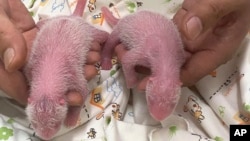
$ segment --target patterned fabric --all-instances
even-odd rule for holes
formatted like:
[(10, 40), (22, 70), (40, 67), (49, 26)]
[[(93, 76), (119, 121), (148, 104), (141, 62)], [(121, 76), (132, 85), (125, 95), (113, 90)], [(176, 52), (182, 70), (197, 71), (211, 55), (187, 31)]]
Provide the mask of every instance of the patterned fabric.
[[(100, 65), (96, 64), (96, 68), (99, 69), (99, 73), (89, 84), (92, 89), (82, 109), (80, 118), (76, 127), (70, 128), (63, 127), (52, 141), (130, 141), (136, 140), (139, 141), (179, 141), (185, 139), (185, 141), (229, 141), (229, 124), (245, 124), (249, 123), (249, 117), (246, 113), (250, 113), (250, 88), (248, 80), (250, 76), (249, 71), (250, 68), (248, 58), (250, 43), (247, 37), (241, 48), (230, 61), (220, 67), (198, 82), (196, 86), (197, 90), (187, 88), (183, 88), (180, 101), (174, 113), (162, 122), (158, 122), (153, 119), (148, 112), (145, 96), (143, 93), (135, 90), (128, 90), (125, 85), (124, 77), (115, 57), (113, 60), (113, 68), (109, 71), (100, 70)], [(148, 0), (88, 0), (83, 17), (87, 22), (100, 29), (111, 32), (112, 28), (107, 24), (99, 9), (103, 6), (108, 7), (118, 19), (142, 9), (150, 10), (160, 13), (171, 19), (180, 6), (183, 0), (160, 0), (156, 1)], [(3, 97), (0, 100), (0, 125), (0, 141), (14, 141), (39, 140), (26, 118), (24, 109), (13, 104), (8, 100)], [(76, 0), (22, 0), (33, 17), (36, 22), (42, 19), (49, 18), (59, 15), (70, 15), (75, 8)]]

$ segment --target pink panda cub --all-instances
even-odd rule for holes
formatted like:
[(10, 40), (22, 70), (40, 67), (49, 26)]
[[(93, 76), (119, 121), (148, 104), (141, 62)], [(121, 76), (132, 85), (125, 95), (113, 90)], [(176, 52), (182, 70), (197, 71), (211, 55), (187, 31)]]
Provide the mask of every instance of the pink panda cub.
[(160, 14), (148, 11), (138, 11), (119, 20), (115, 18), (107, 8), (103, 7), (102, 12), (107, 22), (113, 26), (113, 30), (105, 44), (102, 53), (102, 60), (101, 65), (103, 69), (110, 69), (111, 65), (110, 61), (115, 47), (120, 43), (124, 45), (128, 51), (124, 56), (121, 61), (122, 68), (125, 76), (126, 82), (128, 88), (134, 88), (139, 82), (137, 73), (135, 71), (135, 66), (142, 66), (150, 68), (152, 73), (149, 78), (146, 88), (146, 95), (148, 108), (152, 116), (157, 120), (163, 120), (171, 114), (175, 108), (180, 96), (180, 92), (182, 83), (180, 81), (180, 70), (185, 60), (186, 56), (178, 30), (175, 24), (169, 19)]
[(108, 33), (100, 30), (90, 25), (81, 17), (83, 13), (86, 4), (86, 0), (78, 0), (75, 11), (74, 11), (73, 15), (67, 16), (60, 16), (38, 22), (39, 30), (33, 44), (29, 58), (24, 70), (30, 86), (30, 93), (28, 103), (26, 110), (27, 115), (30, 122), (37, 135), (43, 139), (48, 140), (53, 138), (60, 129), (63, 124), (70, 127), (75, 126), (79, 118), (81, 107), (69, 107), (66, 98), (66, 94), (71, 91), (81, 93), (84, 100), (89, 92), (87, 85), (87, 81), (85, 78), (85, 73), (83, 67), (85, 64), (87, 55), (93, 41), (97, 41), (100, 43), (104, 43), (109, 35)]

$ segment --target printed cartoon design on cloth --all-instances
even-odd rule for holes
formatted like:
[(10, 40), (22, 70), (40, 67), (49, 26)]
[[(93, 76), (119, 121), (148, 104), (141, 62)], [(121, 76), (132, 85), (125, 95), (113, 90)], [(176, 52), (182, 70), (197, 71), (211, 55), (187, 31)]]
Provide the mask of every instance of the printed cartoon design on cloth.
[(189, 111), (192, 116), (201, 123), (203, 119), (204, 120), (205, 119), (204, 115), (202, 113), (202, 108), (197, 101), (198, 101), (198, 98), (194, 96), (190, 96), (189, 95), (188, 100), (185, 106), (184, 107), (184, 112), (188, 112)]
[(9, 138), (9, 137), (13, 136), (13, 130), (6, 127), (0, 127), (0, 139), (3, 140), (8, 140)]
[(96, 0), (89, 0), (88, 3), (87, 8), (88, 6), (89, 12), (93, 12), (96, 8)]
[(35, 138), (30, 134), (29, 134), (25, 131), (25, 127), (23, 127), (13, 119), (5, 116), (1, 114), (0, 115), (0, 140), (3, 141), (17, 141), (21, 140), (30, 141), (35, 141), (39, 140)]
[(88, 136), (88, 138), (93, 139), (95, 138), (97, 133), (94, 128), (90, 128), (90, 130), (91, 131), (87, 132)]

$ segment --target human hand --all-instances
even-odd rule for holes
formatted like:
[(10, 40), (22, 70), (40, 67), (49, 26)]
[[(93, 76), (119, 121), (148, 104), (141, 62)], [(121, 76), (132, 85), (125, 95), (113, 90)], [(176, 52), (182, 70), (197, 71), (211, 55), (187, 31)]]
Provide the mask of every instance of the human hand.
[(250, 22), (250, 0), (240, 0), (236, 1), (220, 0), (221, 1), (215, 0), (184, 0), (182, 7), (176, 14), (173, 19), (177, 26), (180, 31), (184, 45), (185, 50), (189, 52), (191, 55), (184, 65), (181, 71), (181, 79), (184, 85), (189, 86), (194, 84), (203, 77), (211, 72), (215, 69), (222, 64), (227, 62), (232, 56), (240, 46), (240, 44), (249, 30)]
[[(204, 0), (200, 1), (194, 0), (185, 0), (182, 7), (176, 14), (173, 19), (177, 26), (180, 31), (181, 36), (183, 41), (185, 50), (190, 54), (186, 62), (181, 70), (181, 80), (184, 86), (189, 86), (193, 85), (203, 77), (211, 72), (219, 66), (229, 60), (235, 51), (237, 50), (248, 31), (250, 24), (250, 1), (248, 0), (231, 1), (225, 0), (218, 1), (214, 0)], [(140, 90), (145, 90), (148, 79), (151, 73), (149, 68), (147, 68), (140, 66), (138, 66), (134, 69), (138, 72), (147, 75), (139, 83), (137, 87)], [(116, 53), (118, 57), (119, 61), (127, 51), (121, 44), (116, 47)], [(191, 22), (189, 31), (188, 33), (187, 26), (187, 22), (190, 18), (196, 16), (201, 20), (197, 24), (197, 18), (194, 18), (196, 22)]]
[(11, 97), (16, 100), (22, 104), (26, 104), (28, 95), (27, 92), (27, 86), (25, 82), (25, 78), (21, 71), (20, 72), (21, 67), (26, 63), (27, 52), (30, 47), (35, 36), (37, 30), (34, 22), (32, 18), (27, 10), (20, 0), (16, 1), (10, 0), (2, 0), (0, 3), (0, 16), (1, 16), (0, 20), (1, 24), (0, 29), (0, 83), (0, 89), (2, 90)]
[[(22, 68), (25, 64), (32, 45), (32, 42), (36, 36), (37, 30), (36, 26), (32, 18), (27, 10), (21, 1), (3, 0), (5, 1), (0, 1), (0, 22), (1, 20), (0, 32), (0, 89), (21, 104), (24, 105), (27, 103), (28, 95), (28, 88), (25, 77), (22, 72)], [(89, 80), (93, 78), (97, 73), (94, 64), (100, 60), (100, 52), (101, 48), (99, 43), (93, 42), (92, 46), (88, 54), (87, 59), (87, 64), (84, 66), (86, 79)], [(83, 100), (81, 94), (74, 92), (69, 92), (67, 95), (68, 102), (70, 106), (80, 106), (83, 104)], [(14, 55), (10, 54), (14, 51)]]
[[(86, 65), (84, 67), (85, 77), (87, 80), (88, 81), (95, 77), (98, 72), (98, 71), (95, 66), (96, 63), (100, 61), (101, 57), (101, 48), (100, 43), (96, 42), (93, 42), (92, 46), (88, 54), (87, 59)], [(70, 106), (82, 106), (84, 102), (84, 100), (81, 94), (73, 91), (74, 92), (70, 92), (67, 94), (67, 98)]]

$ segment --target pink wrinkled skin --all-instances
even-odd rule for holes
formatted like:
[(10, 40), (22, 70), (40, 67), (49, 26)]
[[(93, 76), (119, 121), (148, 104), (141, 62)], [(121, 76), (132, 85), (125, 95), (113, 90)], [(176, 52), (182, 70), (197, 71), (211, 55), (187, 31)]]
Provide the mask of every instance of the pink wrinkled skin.
[(124, 56), (121, 61), (122, 66), (128, 88), (134, 88), (138, 83), (138, 77), (134, 69), (136, 65), (144, 66), (150, 68), (152, 73), (146, 87), (146, 95), (148, 108), (152, 116), (157, 120), (162, 120), (169, 116), (174, 110), (179, 99), (181, 86), (180, 77), (180, 69), (186, 58), (181, 39), (177, 28), (172, 21), (163, 16), (162, 15), (147, 11), (139, 11), (133, 14), (127, 16), (119, 20), (117, 20), (107, 8), (103, 7), (102, 11), (106, 21), (114, 27), (113, 30), (105, 44), (102, 54), (102, 68), (107, 69), (111, 68), (110, 60), (114, 51), (114, 47), (121, 43), (129, 50)]
[(76, 125), (81, 111), (81, 107), (68, 107), (68, 105), (65, 94), (70, 91), (75, 91), (81, 93), (84, 100), (88, 94), (87, 81), (85, 78), (83, 67), (85, 65), (87, 54), (91, 46), (91, 44), (94, 40), (104, 44), (108, 36), (108, 33), (97, 29), (91, 26), (81, 18), (86, 2), (86, 0), (79, 0), (76, 7), (74, 14), (70, 16), (61, 16), (53, 18), (47, 20), (43, 20), (38, 23), (39, 30), (33, 44), (27, 65), (25, 66), (24, 71), (30, 86), (30, 95), (26, 109), (26, 113), (31, 124), (38, 136), (46, 140), (53, 138), (63, 124), (69, 127)]

